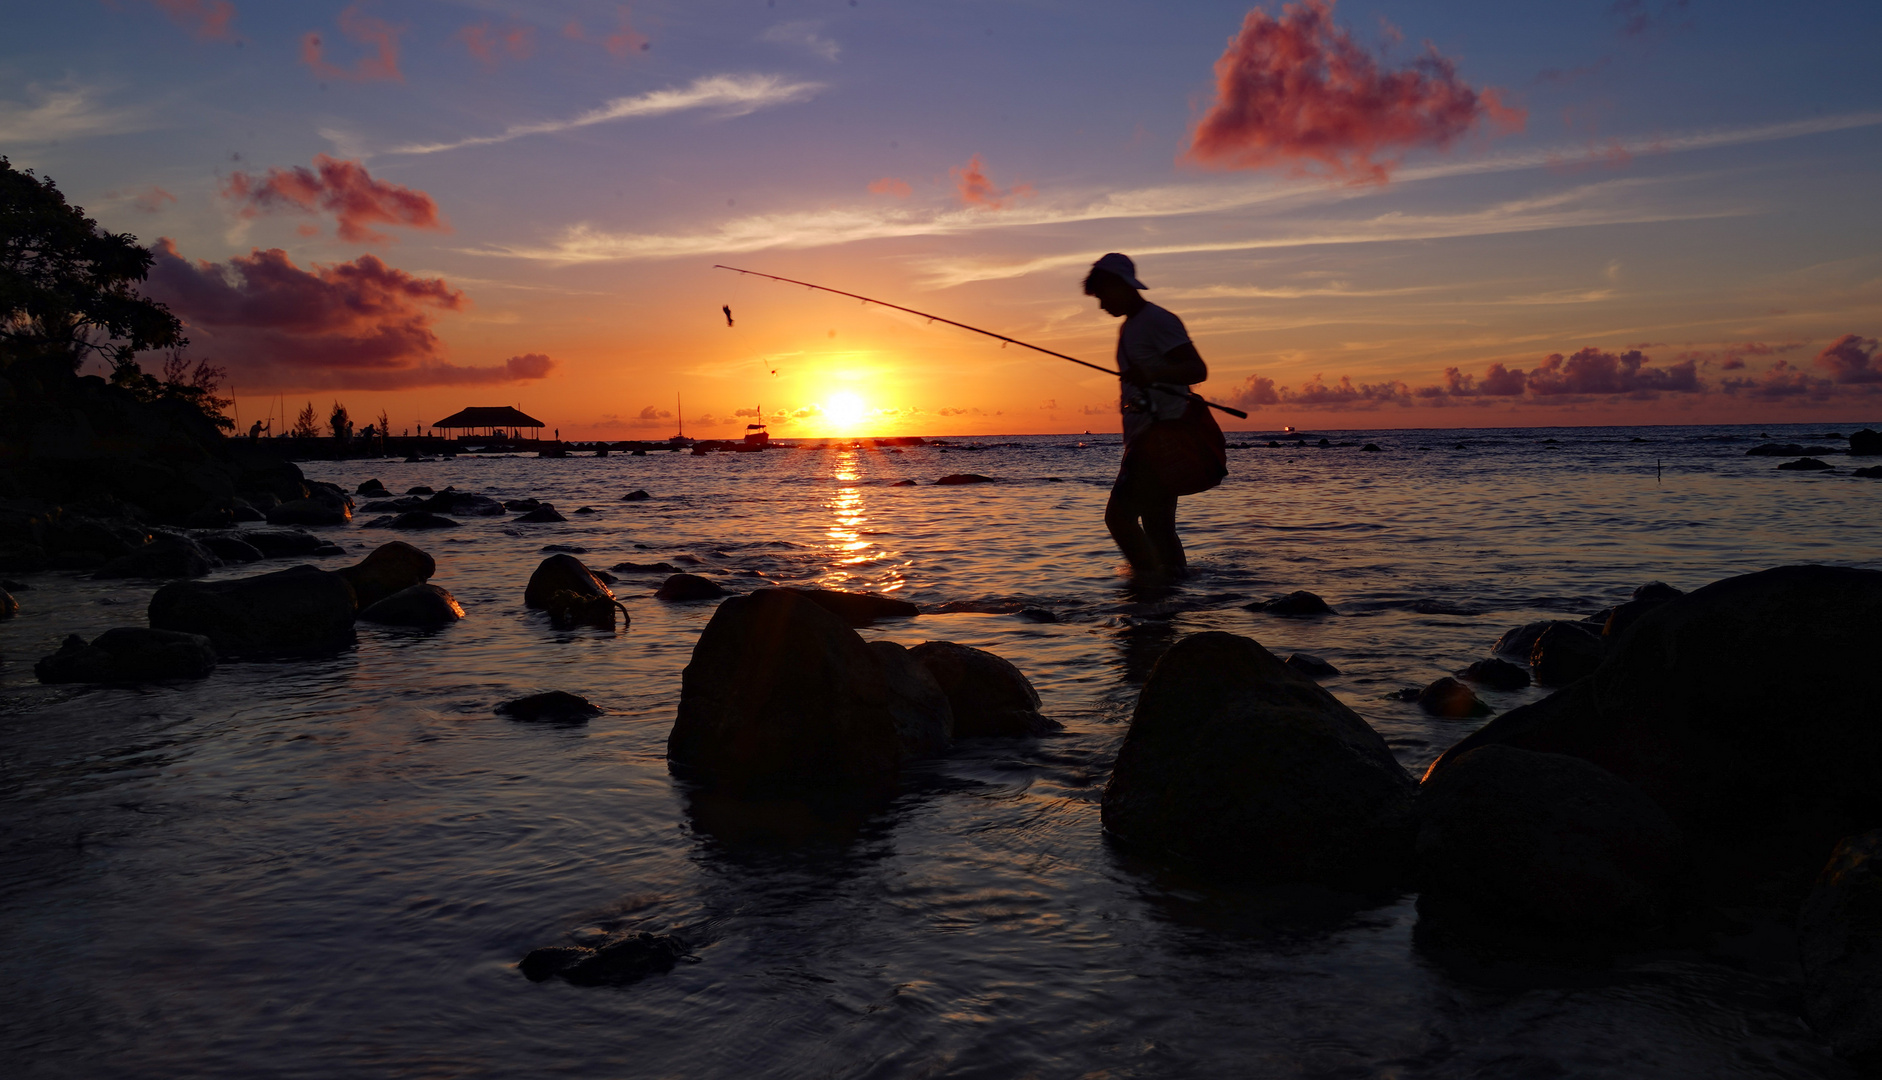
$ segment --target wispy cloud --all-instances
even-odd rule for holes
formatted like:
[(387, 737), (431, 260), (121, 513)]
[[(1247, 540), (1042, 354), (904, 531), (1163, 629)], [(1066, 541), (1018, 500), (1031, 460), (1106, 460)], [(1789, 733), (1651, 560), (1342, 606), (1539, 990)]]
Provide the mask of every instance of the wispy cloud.
[(840, 47), (837, 41), (821, 36), (818, 32), (822, 26), (819, 22), (806, 20), (784, 23), (772, 26), (761, 35), (762, 41), (798, 47), (831, 62), (836, 62), (840, 53)]
[(107, 108), (97, 101), (98, 90), (85, 87), (48, 90), (35, 85), (27, 88), (34, 101), (31, 105), (0, 101), (0, 143), (39, 142), (135, 131), (143, 126), (143, 114), (140, 110)]
[(549, 134), (626, 119), (655, 116), (697, 109), (714, 109), (724, 116), (741, 116), (764, 108), (807, 100), (824, 87), (821, 83), (793, 81), (774, 75), (718, 75), (699, 78), (687, 87), (662, 89), (635, 96), (611, 99), (600, 107), (572, 117), (513, 125), (500, 133), (445, 142), (409, 144), (388, 149), (387, 154), (427, 154), (469, 147), (497, 144), (532, 135)]

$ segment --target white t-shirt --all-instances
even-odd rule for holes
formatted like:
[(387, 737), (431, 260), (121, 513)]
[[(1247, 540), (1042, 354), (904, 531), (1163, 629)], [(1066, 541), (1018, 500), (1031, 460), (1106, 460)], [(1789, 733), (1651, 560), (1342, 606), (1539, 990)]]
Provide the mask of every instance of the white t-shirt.
[[(1160, 362), (1168, 353), (1191, 341), (1179, 316), (1148, 301), (1137, 313), (1124, 319), (1120, 327), (1116, 358), (1119, 372), (1130, 372), (1135, 365)], [(1154, 421), (1180, 419), (1189, 406), (1189, 395), (1155, 387), (1143, 389), (1121, 380), (1120, 406), (1123, 416), (1124, 437), (1127, 444)]]

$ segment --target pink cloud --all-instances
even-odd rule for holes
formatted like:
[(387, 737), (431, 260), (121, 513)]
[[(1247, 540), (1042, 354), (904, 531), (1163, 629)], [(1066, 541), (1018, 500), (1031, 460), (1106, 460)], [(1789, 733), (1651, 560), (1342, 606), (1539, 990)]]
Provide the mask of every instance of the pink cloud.
[(167, 15), (173, 22), (190, 29), (199, 40), (232, 42), (238, 39), (231, 26), (236, 10), (231, 0), (150, 0), (150, 4)]
[(471, 56), (484, 66), (495, 67), (504, 56), (514, 59), (521, 59), (530, 56), (533, 46), (533, 29), (517, 25), (495, 30), (489, 22), (464, 26), (455, 37), (463, 42)]
[(981, 206), (990, 209), (1000, 209), (1013, 199), (1033, 196), (1035, 192), (1031, 184), (1020, 184), (1003, 192), (987, 175), (984, 164), (979, 154), (974, 154), (965, 166), (950, 168), (950, 175), (954, 178), (959, 196), (964, 204)]
[(912, 193), (912, 187), (905, 181), (898, 178), (885, 176), (873, 181), (868, 185), (867, 190), (872, 193), (889, 195), (899, 198), (908, 198)]
[(1431, 49), (1403, 69), (1387, 70), (1332, 19), (1332, 0), (1303, 0), (1284, 6), (1278, 19), (1260, 7), (1247, 12), (1241, 30), (1215, 64), (1216, 97), (1193, 130), (1184, 159), (1207, 167), (1237, 169), (1285, 167), (1300, 175), (1317, 169), (1326, 177), (1356, 183), (1385, 183), (1404, 151), (1419, 147), (1445, 149), (1486, 121), (1499, 131), (1519, 131), (1526, 122), (1526, 111), (1505, 106), (1495, 88), (1473, 89), (1458, 78), (1454, 63)]
[(529, 353), (486, 366), (459, 366), (447, 362), (432, 323), (439, 313), (466, 310), (469, 300), (443, 280), (418, 278), (367, 254), (347, 263), (299, 269), (281, 249), (257, 250), (223, 264), (183, 259), (172, 240), (164, 237), (154, 248), (155, 261), (145, 288), (150, 296), (169, 305), (190, 329), (195, 349), (235, 372), (243, 386), (313, 389), (387, 389), (455, 385), (486, 385), (543, 378), (556, 366), (546, 355)]
[(620, 57), (628, 56), (635, 52), (644, 52), (650, 50), (651, 44), (650, 39), (633, 28), (630, 22), (630, 13), (628, 8), (624, 6), (620, 10), (620, 24), (618, 29), (604, 40), (603, 44), (611, 54)]
[(1855, 334), (1845, 334), (1823, 350), (1814, 361), (1817, 367), (1830, 371), (1835, 382), (1841, 384), (1863, 384), (1882, 383), (1882, 358), (1876, 355), (1878, 344), (1877, 339), (1867, 339)]
[(138, 192), (129, 192), (113, 191), (107, 193), (109, 197), (124, 199), (134, 208), (147, 213), (161, 212), (166, 206), (178, 203), (177, 197), (158, 186), (153, 186)]
[(373, 179), (362, 164), (321, 154), (314, 158), (314, 168), (271, 169), (260, 179), (238, 170), (224, 186), (221, 194), (240, 205), (242, 216), (252, 218), (276, 209), (309, 214), (324, 210), (335, 214), (339, 238), (354, 243), (384, 242), (392, 238), (366, 227), (374, 223), (422, 229), (449, 230), (434, 201), (424, 192)]
[(398, 66), (398, 35), (405, 29), (360, 12), (361, 4), (355, 3), (342, 11), (339, 17), (340, 28), (346, 36), (373, 49), (372, 54), (359, 57), (352, 68), (342, 68), (328, 62), (325, 58), (323, 38), (316, 32), (307, 33), (302, 39), (301, 58), (319, 77), (337, 80), (362, 82), (378, 80), (404, 81)]

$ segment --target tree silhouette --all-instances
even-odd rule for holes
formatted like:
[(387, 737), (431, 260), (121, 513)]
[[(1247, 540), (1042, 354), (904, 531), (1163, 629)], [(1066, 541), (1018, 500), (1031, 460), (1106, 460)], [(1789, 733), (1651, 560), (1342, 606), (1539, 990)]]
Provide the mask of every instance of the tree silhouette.
[(297, 416), (290, 430), (291, 436), (297, 438), (314, 438), (319, 436), (318, 415), (310, 400)]
[(329, 426), (332, 436), (337, 440), (345, 441), (350, 439), (352, 434), (352, 423), (348, 411), (344, 405), (335, 401), (329, 419)]

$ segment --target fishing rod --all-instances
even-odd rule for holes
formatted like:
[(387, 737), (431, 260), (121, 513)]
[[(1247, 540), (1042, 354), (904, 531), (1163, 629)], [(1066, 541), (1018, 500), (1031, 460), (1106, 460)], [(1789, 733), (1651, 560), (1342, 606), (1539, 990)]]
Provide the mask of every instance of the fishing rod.
[[(1122, 377), (1120, 372), (1023, 341), (960, 322), (899, 305), (815, 284), (715, 263), (713, 268), (728, 270), (744, 275), (751, 275), (856, 299), (866, 304), (874, 304), (925, 318), (931, 322), (937, 321), (1077, 364), (1114, 376)], [(1209, 407), (1246, 420), (1249, 414), (1241, 410), (1210, 401), (1184, 387), (1189, 397)]]

